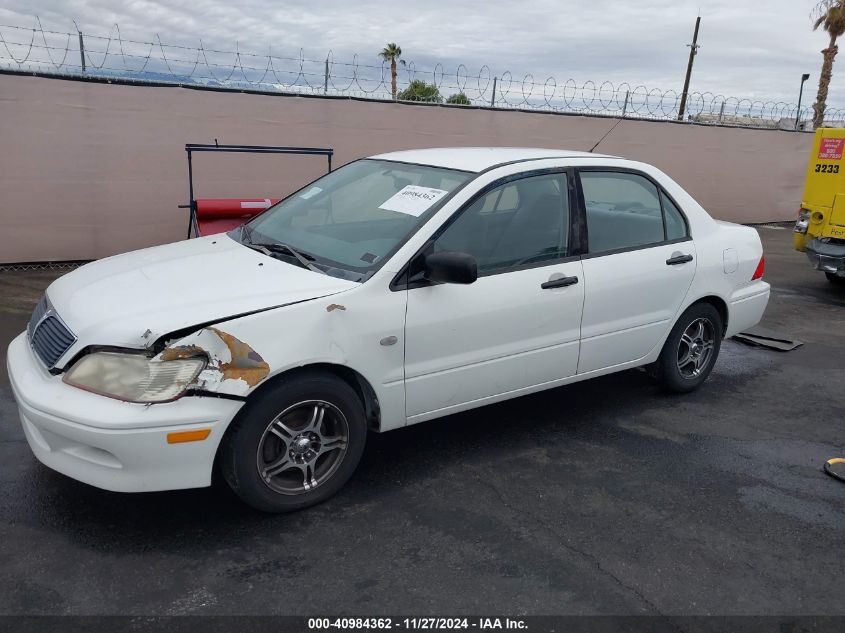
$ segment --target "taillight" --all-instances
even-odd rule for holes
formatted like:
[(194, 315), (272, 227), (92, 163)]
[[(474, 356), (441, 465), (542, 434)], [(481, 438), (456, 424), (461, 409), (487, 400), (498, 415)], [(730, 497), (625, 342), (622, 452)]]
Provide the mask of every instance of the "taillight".
[(765, 259), (762, 255), (751, 279), (752, 280), (756, 280), (762, 278), (764, 273), (765, 265)]

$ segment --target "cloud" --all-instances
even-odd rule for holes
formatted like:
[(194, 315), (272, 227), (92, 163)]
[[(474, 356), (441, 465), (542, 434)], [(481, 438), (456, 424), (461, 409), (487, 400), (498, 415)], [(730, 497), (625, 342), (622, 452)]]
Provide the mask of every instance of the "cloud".
[[(828, 43), (824, 33), (811, 31), (809, 14), (814, 2), (807, 0), (772, 0), (764, 5), (746, 0), (712, 0), (705, 5), (689, 0), (645, 0), (635, 3), (601, 0), (586, 2), (540, 0), (518, 3), (501, 0), (472, 1), (406, 0), (402, 3), (367, 0), (352, 2), (328, 0), (310, 4), (249, 0), (233, 3), (226, 0), (89, 0), (7, 0), (0, 12), (0, 23), (31, 27), (37, 14), (47, 29), (73, 31), (74, 19), (84, 33), (105, 36), (116, 22), (124, 37), (151, 42), (157, 33), (165, 43), (198, 46), (200, 39), (207, 48), (248, 51), (297, 58), (301, 48), (309, 59), (322, 60), (331, 49), (335, 62), (351, 62), (357, 52), (359, 62), (379, 66), (377, 53), (386, 42), (398, 42), (417, 69), (430, 71), (440, 62), (449, 83), (458, 84), (455, 72), (462, 63), (471, 77), (485, 64), (497, 77), (509, 70), (517, 84), (529, 72), (540, 87), (551, 76), (559, 87), (568, 80), (637, 84), (667, 90), (681, 91), (695, 16), (701, 8), (700, 50), (695, 62), (691, 90), (729, 96), (796, 102), (801, 73), (812, 74), (805, 91), (804, 105), (812, 103), (821, 63), (820, 50)], [(840, 82), (835, 68), (829, 103), (845, 105), (845, 82)]]

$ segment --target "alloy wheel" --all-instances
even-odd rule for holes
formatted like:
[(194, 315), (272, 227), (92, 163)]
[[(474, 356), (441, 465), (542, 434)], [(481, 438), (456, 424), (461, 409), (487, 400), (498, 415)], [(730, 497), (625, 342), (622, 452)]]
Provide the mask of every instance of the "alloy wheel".
[(680, 373), (684, 378), (691, 379), (698, 377), (707, 368), (714, 351), (715, 343), (715, 328), (710, 319), (703, 317), (691, 322), (684, 331), (680, 339), (677, 356), (677, 366)]
[(338, 408), (329, 402), (318, 400), (307, 400), (290, 406), (273, 419), (264, 431), (257, 450), (257, 466), (260, 477), (269, 488), (278, 493), (288, 495), (299, 495), (313, 490), (331, 478), (343, 461), (349, 441), (349, 427), (346, 418)]

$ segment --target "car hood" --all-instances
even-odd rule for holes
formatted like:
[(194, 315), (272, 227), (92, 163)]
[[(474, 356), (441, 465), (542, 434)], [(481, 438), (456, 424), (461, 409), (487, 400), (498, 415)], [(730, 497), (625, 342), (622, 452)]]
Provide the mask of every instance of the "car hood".
[(142, 347), (171, 332), (242, 314), (328, 296), (355, 287), (358, 283), (314, 272), (259, 253), (222, 234), (135, 251), (90, 263), (56, 280), (46, 292), (55, 311), (78, 338), (69, 356), (86, 345), (104, 345)]

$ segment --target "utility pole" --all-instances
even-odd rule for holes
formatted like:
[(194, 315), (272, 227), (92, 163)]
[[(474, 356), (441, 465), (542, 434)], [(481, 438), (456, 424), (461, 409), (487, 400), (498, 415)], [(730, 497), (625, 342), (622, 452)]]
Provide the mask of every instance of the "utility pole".
[(79, 47), (80, 56), (81, 62), (81, 72), (84, 74), (86, 71), (85, 53), (83, 35), (81, 31), (78, 31)]
[(801, 113), (800, 113), (802, 97), (803, 93), (803, 86), (805, 82), (809, 79), (810, 75), (804, 72), (801, 77), (796, 117), (794, 129), (798, 130)]
[(693, 65), (695, 56), (699, 47), (697, 40), (701, 18), (699, 15), (696, 19), (692, 44), (687, 45), (690, 49), (689, 59), (687, 68), (681, 100), (679, 109), (678, 120), (683, 120), (684, 115)]

